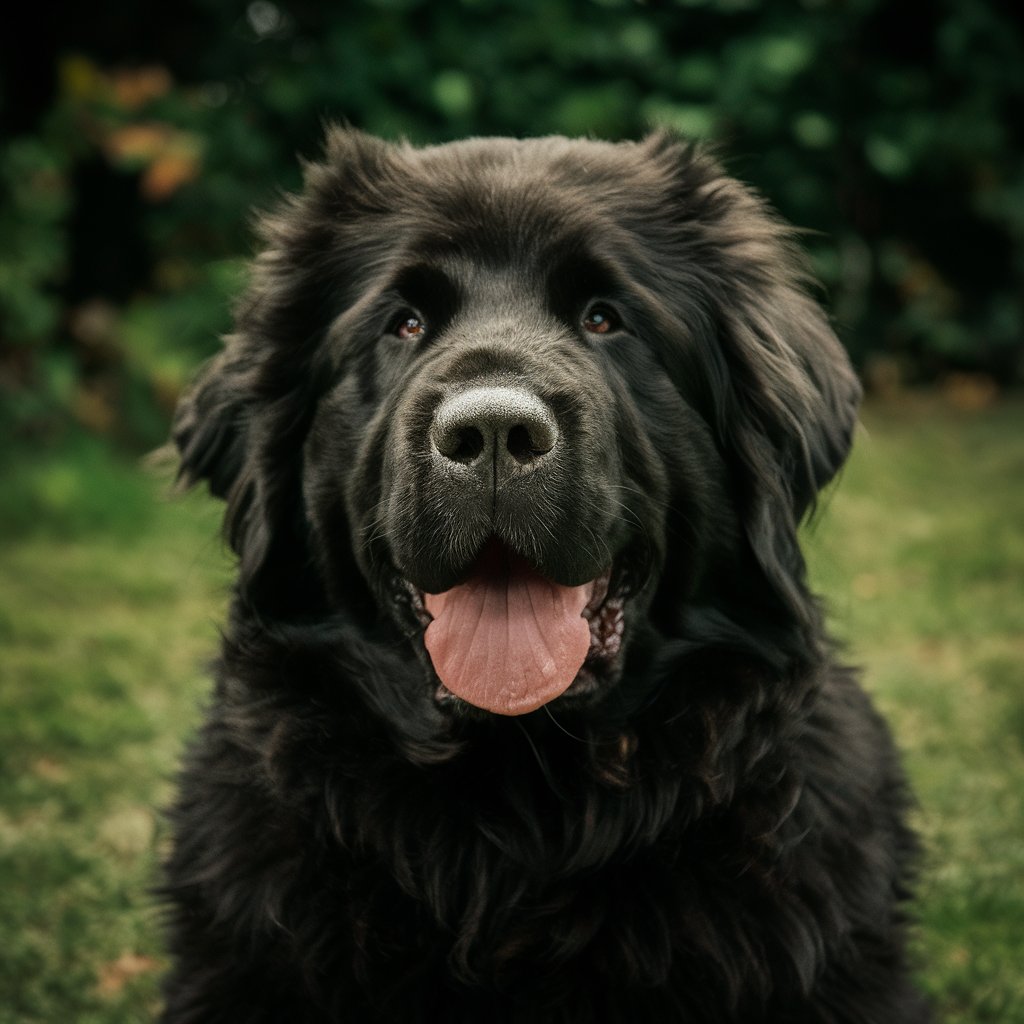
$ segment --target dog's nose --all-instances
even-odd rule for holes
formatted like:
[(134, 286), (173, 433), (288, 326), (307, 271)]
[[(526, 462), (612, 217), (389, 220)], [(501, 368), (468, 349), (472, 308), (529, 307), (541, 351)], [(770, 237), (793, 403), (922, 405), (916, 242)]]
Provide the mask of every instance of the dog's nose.
[(524, 388), (505, 386), (481, 386), (462, 391), (445, 399), (436, 409), (430, 431), (433, 447), (447, 463), (459, 464), (480, 473), (492, 465), (498, 481), (518, 470), (533, 468), (553, 450), (558, 440), (559, 432), (553, 412), (540, 398)]

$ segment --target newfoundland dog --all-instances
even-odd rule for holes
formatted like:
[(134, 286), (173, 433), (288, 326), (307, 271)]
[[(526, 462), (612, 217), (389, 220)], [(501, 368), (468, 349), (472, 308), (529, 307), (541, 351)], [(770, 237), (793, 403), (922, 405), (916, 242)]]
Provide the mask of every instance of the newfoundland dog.
[(420, 149), (331, 130), (323, 161), (306, 165), (304, 189), (261, 222), (263, 246), (225, 346), (180, 404), (173, 430), (184, 483), (203, 481), (226, 502), (225, 532), (238, 558), (238, 579), (206, 722), (184, 765), (164, 886), (174, 964), (166, 983), (165, 1022), (394, 1022), (915, 1024), (929, 1017), (909, 978), (906, 938), (915, 841), (905, 822), (910, 799), (889, 734), (850, 672), (836, 663), (797, 543), (797, 526), (849, 452), (860, 387), (808, 284), (789, 229), (709, 156), (667, 135), (619, 145), (595, 141), (480, 139)]

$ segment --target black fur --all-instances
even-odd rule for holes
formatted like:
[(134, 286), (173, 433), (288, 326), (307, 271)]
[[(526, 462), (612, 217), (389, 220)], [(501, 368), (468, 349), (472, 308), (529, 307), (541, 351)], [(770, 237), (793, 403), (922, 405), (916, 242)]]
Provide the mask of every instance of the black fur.
[[(164, 885), (175, 965), (167, 980), (165, 1022), (615, 1022), (916, 1024), (929, 1016), (908, 979), (905, 908), (916, 846), (904, 820), (910, 799), (886, 728), (849, 672), (835, 665), (797, 543), (796, 526), (848, 454), (860, 390), (842, 350), (804, 286), (788, 230), (709, 157), (665, 136), (619, 145), (559, 139), (474, 141), (419, 150), (335, 129), (323, 162), (306, 167), (306, 189), (261, 224), (265, 246), (227, 344), (182, 403), (173, 428), (185, 482), (204, 480), (227, 504), (226, 531), (239, 559), (239, 578), (208, 719), (185, 764)], [(575, 585), (610, 566), (627, 610), (623, 654), (594, 668), (595, 686), (522, 717), (493, 716), (438, 696), (413, 595), (455, 584), (489, 535), (520, 551), (552, 579)], [(435, 470), (424, 449), (437, 403), (471, 381), (522, 381), (554, 412), (563, 440), (556, 459), (484, 503)], [(614, 330), (601, 336), (580, 326), (594, 299), (615, 312)], [(398, 337), (394, 325), (413, 311), (429, 326), (424, 338)]]

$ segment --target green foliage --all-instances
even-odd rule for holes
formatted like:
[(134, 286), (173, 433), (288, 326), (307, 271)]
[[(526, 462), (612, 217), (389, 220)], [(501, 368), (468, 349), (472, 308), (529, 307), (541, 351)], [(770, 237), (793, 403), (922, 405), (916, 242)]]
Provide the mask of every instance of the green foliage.
[(69, 197), (60, 157), (37, 138), (18, 139), (0, 152), (0, 188), (3, 201), (0, 205), (0, 235), (6, 242), (0, 254), (0, 302), (5, 314), (5, 338), (13, 344), (28, 345), (46, 340), (56, 329), (59, 311), (57, 301), (47, 290), (56, 283), (63, 265), (66, 242), (63, 221), (68, 211)]
[[(184, 13), (190, 32), (150, 33), (144, 61), (109, 58), (119, 21), (99, 14), (55, 60), (59, 88), (34, 124), (0, 151), (0, 429), (52, 434), (67, 417), (138, 447), (158, 439), (187, 370), (217, 347), (239, 258), (248, 251), (250, 213), (300, 181), (295, 154), (316, 155), (325, 118), (342, 119), (387, 137), (429, 142), (473, 134), (587, 134), (631, 138), (657, 126), (719, 143), (734, 172), (760, 186), (789, 219), (812, 230), (807, 244), (844, 338), (862, 367), (883, 358), (917, 379), (966, 368), (1012, 383), (1024, 374), (1024, 118), (1024, 46), (1015, 14), (995, 0), (917, 0), (911, 5), (865, 0), (778, 5), (749, 0), (685, 0), (648, 6), (626, 0), (463, 0), (357, 0), (340, 6), (300, 0), (253, 0), (245, 7), (201, 0)], [(97, 309), (105, 311), (104, 330), (90, 333)]]

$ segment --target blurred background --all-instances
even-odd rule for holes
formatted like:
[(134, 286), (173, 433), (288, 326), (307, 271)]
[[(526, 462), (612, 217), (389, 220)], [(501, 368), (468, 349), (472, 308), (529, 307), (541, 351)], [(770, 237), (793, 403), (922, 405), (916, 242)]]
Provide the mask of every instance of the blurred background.
[(173, 404), (198, 363), (216, 350), (251, 252), (251, 213), (300, 183), (297, 155), (316, 156), (325, 120), (340, 119), (386, 137), (429, 143), (473, 134), (637, 136), (659, 125), (718, 145), (731, 173), (759, 187), (787, 219), (799, 224), (836, 325), (868, 387), (864, 436), (825, 517), (808, 535), (812, 571), (883, 709), (893, 720), (922, 801), (919, 824), (928, 842), (922, 898), (921, 977), (950, 1021), (1024, 1021), (1024, 403), (1024, 16), (1016, 4), (987, 0), (807, 0), (789, 5), (748, 0), (347, 0), (180, 0), (176, 4), (26, 4), (0, 28), (0, 950), (0, 1021), (130, 1021), (152, 1016), (161, 961), (158, 917), (147, 894), (164, 833), (154, 808), (171, 793), (169, 778), (205, 691), (202, 659), (213, 652), (231, 566), (216, 543), (218, 509), (200, 495), (168, 505), (165, 483), (139, 468), (138, 457), (164, 441)]
[(175, 397), (197, 360), (214, 351), (249, 243), (250, 212), (299, 182), (296, 154), (316, 155), (325, 118), (342, 118), (375, 133), (424, 143), (476, 134), (637, 136), (656, 125), (721, 142), (732, 172), (760, 187), (787, 218), (814, 232), (807, 241), (842, 334), (868, 380), (878, 387), (955, 381), (985, 392), (1019, 383), (1024, 375), (1024, 55), (1020, 12), (991, 0), (812, 0), (790, 5), (738, 0), (666, 3), (465, 0), (447, 3), (388, 0), (327, 5), (313, 0), (188, 0), (171, 5), (67, 5), (57, 17), (48, 2), (25, 5), (30, 24), (3, 34), (0, 182), (0, 372), (4, 434), (48, 442), (72, 423), (135, 451), (161, 442)]

